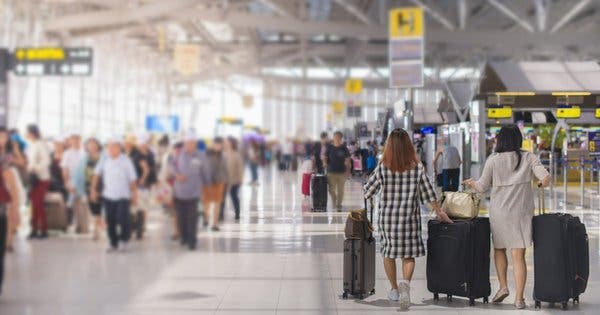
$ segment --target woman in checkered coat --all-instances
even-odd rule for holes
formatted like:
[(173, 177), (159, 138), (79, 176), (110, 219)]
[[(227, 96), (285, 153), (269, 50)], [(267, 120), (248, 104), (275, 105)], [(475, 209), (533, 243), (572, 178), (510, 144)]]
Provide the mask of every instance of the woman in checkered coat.
[[(422, 237), (420, 203), (429, 203), (442, 221), (452, 222), (438, 204), (436, 193), (423, 167), (420, 163), (408, 133), (402, 129), (394, 129), (388, 137), (385, 146), (382, 161), (374, 170), (364, 187), (365, 198), (370, 198), (377, 194), (380, 194), (379, 211), (379, 227), (381, 251), (384, 262), (384, 268), (392, 288), (388, 296), (390, 300), (396, 301), (400, 300), (402, 308), (408, 308), (410, 304), (409, 285), (415, 266), (415, 257), (426, 255)], [(403, 280), (399, 287), (396, 278), (396, 258), (402, 259)]]

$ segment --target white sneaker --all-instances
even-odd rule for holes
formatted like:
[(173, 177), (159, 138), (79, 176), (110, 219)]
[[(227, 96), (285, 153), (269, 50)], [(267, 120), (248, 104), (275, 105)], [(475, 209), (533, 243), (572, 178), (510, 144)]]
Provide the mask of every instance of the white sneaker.
[(409, 283), (403, 282), (402, 281), (399, 285), (400, 296), (399, 301), (400, 299), (400, 304), (401, 310), (408, 310), (411, 304), (410, 295), (410, 288)]
[(400, 296), (400, 294), (398, 290), (396, 289), (391, 289), (388, 294), (388, 299), (395, 302), (399, 300)]

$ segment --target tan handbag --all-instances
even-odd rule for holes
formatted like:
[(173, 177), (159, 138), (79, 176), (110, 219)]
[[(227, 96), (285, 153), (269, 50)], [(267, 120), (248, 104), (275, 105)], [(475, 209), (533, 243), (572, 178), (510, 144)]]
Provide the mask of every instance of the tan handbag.
[(476, 193), (472, 192), (463, 191), (461, 192), (445, 192), (442, 207), (450, 218), (459, 219), (463, 219), (470, 220), (478, 216), (479, 213), (480, 199)]

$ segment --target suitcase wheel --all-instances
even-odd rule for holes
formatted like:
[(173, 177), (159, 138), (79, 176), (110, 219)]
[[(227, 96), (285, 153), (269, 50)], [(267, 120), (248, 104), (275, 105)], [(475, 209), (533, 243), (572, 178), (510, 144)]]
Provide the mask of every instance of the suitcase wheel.
[(447, 299), (446, 297), (447, 302), (452, 302), (452, 295), (447, 295)]
[(574, 306), (575, 304), (579, 304), (579, 296), (575, 297), (574, 296), (573, 301)]
[(374, 295), (376, 293), (375, 289), (372, 289), (370, 293), (370, 295)]
[(489, 302), (489, 301), (488, 297), (484, 297), (483, 299), (483, 303), (486, 304), (490, 303)]
[(568, 308), (568, 302), (563, 302), (561, 303), (561, 307), (563, 310), (567, 310)]
[(541, 302), (539, 301), (535, 301), (535, 309), (537, 310), (541, 309)]
[(434, 293), (433, 296), (433, 301), (435, 302), (439, 301), (439, 295), (438, 293)]
[(469, 306), (475, 306), (475, 299), (471, 298), (469, 300)]
[(344, 291), (342, 295), (342, 297), (344, 300), (348, 299), (348, 293)]

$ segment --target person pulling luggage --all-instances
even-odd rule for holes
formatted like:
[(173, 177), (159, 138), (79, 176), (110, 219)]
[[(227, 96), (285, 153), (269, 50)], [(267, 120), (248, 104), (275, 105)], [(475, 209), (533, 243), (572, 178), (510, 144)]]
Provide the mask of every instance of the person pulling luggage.
[[(364, 199), (371, 199), (375, 194), (380, 194), (378, 227), (385, 272), (392, 287), (387, 297), (392, 301), (400, 301), (401, 308), (405, 310), (410, 307), (410, 284), (415, 266), (415, 257), (426, 255), (422, 238), (420, 202), (427, 203), (434, 209), (439, 219), (445, 222), (453, 223), (438, 203), (436, 192), (429, 179), (423, 166), (418, 159), (410, 137), (404, 129), (395, 129), (389, 135), (385, 144), (382, 161), (375, 169), (364, 186)], [(398, 285), (396, 274), (396, 258), (402, 259), (403, 281)], [(419, 199), (413, 197), (418, 195)]]
[(509, 125), (501, 128), (496, 138), (496, 152), (488, 157), (479, 180), (468, 179), (464, 181), (465, 186), (469, 187), (481, 193), (491, 189), (489, 211), (492, 237), (494, 248), (494, 257), (496, 269), (500, 286), (498, 291), (492, 299), (493, 303), (501, 303), (509, 294), (507, 282), (507, 268), (508, 264), (506, 250), (511, 249), (516, 290), (514, 306), (518, 309), (523, 309), (527, 307), (523, 296), (527, 275), (527, 268), (525, 260), (525, 251), (532, 243), (532, 221), (534, 214), (534, 201), (531, 180), (535, 177), (541, 181), (541, 187), (547, 187), (551, 179), (550, 175), (535, 154), (521, 150), (523, 139), (520, 129), (515, 125)]

